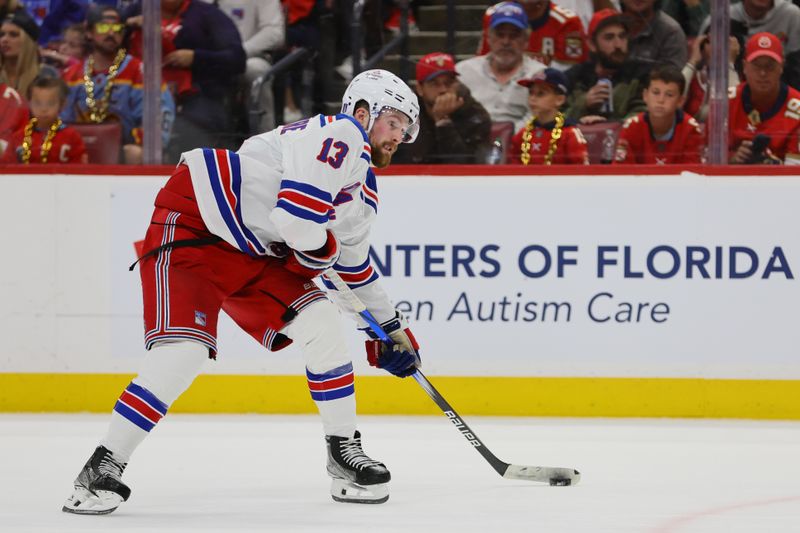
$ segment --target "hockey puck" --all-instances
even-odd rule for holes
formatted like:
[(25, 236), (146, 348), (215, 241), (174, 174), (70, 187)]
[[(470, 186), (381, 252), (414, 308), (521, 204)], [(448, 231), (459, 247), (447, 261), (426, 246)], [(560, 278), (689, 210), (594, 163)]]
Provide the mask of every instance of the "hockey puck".
[(567, 478), (551, 478), (549, 481), (550, 486), (567, 486), (571, 485), (571, 480)]

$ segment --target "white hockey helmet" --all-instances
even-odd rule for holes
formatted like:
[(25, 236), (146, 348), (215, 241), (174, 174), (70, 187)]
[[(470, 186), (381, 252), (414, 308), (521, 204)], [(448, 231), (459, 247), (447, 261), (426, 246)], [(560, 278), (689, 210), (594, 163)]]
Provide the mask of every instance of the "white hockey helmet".
[(366, 129), (368, 133), (380, 112), (386, 108), (391, 108), (401, 112), (409, 118), (409, 126), (404, 135), (403, 142), (412, 143), (416, 139), (419, 129), (419, 115), (420, 109), (417, 96), (401, 79), (386, 70), (375, 69), (361, 72), (350, 83), (343, 96), (341, 113), (354, 116), (356, 104), (362, 100), (366, 101), (369, 107), (370, 118)]

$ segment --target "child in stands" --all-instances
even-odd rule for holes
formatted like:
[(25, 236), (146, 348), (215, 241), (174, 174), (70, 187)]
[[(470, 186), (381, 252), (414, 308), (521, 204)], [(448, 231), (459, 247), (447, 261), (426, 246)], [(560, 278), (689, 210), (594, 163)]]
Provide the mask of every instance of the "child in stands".
[(616, 148), (615, 164), (681, 164), (702, 163), (705, 159), (705, 139), (699, 123), (691, 116), (683, 111), (685, 80), (680, 70), (670, 65), (655, 66), (649, 74), (643, 95), (647, 110), (628, 119), (623, 125)]
[(568, 90), (568, 82), (565, 74), (554, 68), (545, 68), (529, 79), (518, 80), (518, 84), (529, 88), (529, 96), (528, 103), (533, 116), (524, 127), (520, 129), (512, 139), (509, 154), (509, 163), (526, 165), (577, 164), (589, 164), (587, 143), (574, 121), (567, 120), (559, 110), (565, 103)]
[(12, 136), (2, 158), (3, 163), (84, 163), (88, 162), (83, 141), (79, 133), (74, 129), (64, 124), (58, 116), (66, 103), (67, 89), (65, 82), (59, 78), (39, 77), (31, 85), (28, 96), (32, 117), (23, 128), (16, 131)]

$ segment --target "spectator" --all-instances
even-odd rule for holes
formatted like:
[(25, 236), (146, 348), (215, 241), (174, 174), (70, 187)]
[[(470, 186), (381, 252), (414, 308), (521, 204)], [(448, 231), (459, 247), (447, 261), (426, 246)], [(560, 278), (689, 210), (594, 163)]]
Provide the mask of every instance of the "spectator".
[(88, 161), (81, 135), (74, 129), (64, 124), (59, 117), (59, 113), (66, 103), (67, 87), (63, 80), (53, 77), (38, 77), (31, 85), (28, 96), (32, 117), (28, 123), (13, 135), (4, 153), (2, 161), (6, 163), (18, 162), (23, 164), (38, 163), (84, 163)]
[[(531, 31), (526, 53), (542, 63), (564, 71), (574, 64), (587, 60), (586, 38), (581, 21), (576, 14), (548, 0), (521, 0), (520, 3), (524, 8), (527, 14)], [(483, 33), (479, 54), (486, 54), (489, 50), (487, 32), (492, 13), (503, 3), (489, 7), (486, 11), (483, 18)]]
[[(316, 0), (281, 0), (287, 13), (286, 47), (276, 54), (276, 60), (280, 60), (293, 50), (299, 48), (306, 48), (312, 51), (319, 50), (321, 37), (319, 29), (319, 18), (320, 12)], [(287, 123), (297, 121), (306, 115), (302, 109), (305, 89), (303, 80), (304, 70), (308, 68), (308, 59), (297, 63), (288, 70), (276, 76), (273, 85), (280, 122)], [(310, 102), (306, 102), (306, 110), (310, 106)]]
[[(161, 0), (162, 49), (163, 57), (162, 77), (173, 92), (176, 104), (176, 116), (167, 156), (168, 161), (177, 162), (182, 152), (201, 146), (235, 147), (240, 143), (241, 132), (235, 131), (232, 111), (234, 95), (246, 66), (246, 55), (236, 26), (218, 7), (197, 0)], [(137, 2), (126, 13), (126, 23), (133, 28), (130, 39), (131, 55), (142, 57), (141, 2)]]
[(491, 120), (487, 111), (471, 95), (468, 89), (458, 82), (454, 59), (450, 54), (436, 52), (424, 56), (416, 66), (416, 91), (422, 104), (419, 119), (420, 131), (415, 142), (400, 145), (392, 161), (399, 163), (431, 164), (448, 163), (483, 163), (490, 138)]
[(28, 121), (29, 113), (27, 104), (24, 100), (13, 88), (9, 87), (3, 83), (0, 83), (0, 156), (4, 153), (13, 133), (25, 127)]
[(529, 113), (527, 103), (527, 91), (515, 82), (532, 77), (535, 73), (544, 68), (543, 64), (525, 55), (525, 51), (529, 38), (528, 18), (522, 6), (514, 2), (508, 2), (495, 10), (490, 19), (488, 38), (490, 51), (487, 55), (479, 56), (461, 61), (455, 66), (461, 81), (471, 92), (473, 96), (489, 113), (493, 122), (512, 121), (516, 130), (524, 125)]
[(275, 125), (274, 103), (271, 81), (262, 85), (257, 103), (250, 100), (250, 90), (253, 82), (264, 75), (270, 68), (268, 53), (276, 50), (284, 45), (285, 27), (283, 12), (280, 0), (215, 0), (219, 8), (231, 18), (238, 29), (247, 58), (244, 78), (245, 86), (245, 100), (247, 108), (255, 107), (264, 113), (260, 118), (258, 131), (249, 132), (254, 134), (274, 129)]
[(669, 63), (652, 68), (642, 95), (648, 110), (628, 119), (624, 124), (620, 133), (615, 156), (615, 163), (663, 164), (699, 164), (705, 161), (705, 139), (699, 123), (690, 115), (681, 110), (684, 100), (685, 80), (681, 71)]
[[(738, 29), (736, 35), (742, 43), (757, 33), (768, 32), (778, 37), (784, 47), (783, 81), (795, 88), (800, 89), (800, 8), (787, 0), (744, 0), (730, 5), (731, 30)], [(701, 31), (705, 32), (710, 24), (710, 17), (707, 17)]]
[(629, 59), (647, 63), (651, 66), (664, 63), (670, 63), (681, 69), (685, 65), (688, 54), (686, 40), (686, 36), (678, 23), (658, 7), (655, 0), (621, 0), (624, 14), (629, 17)]
[(559, 0), (558, 4), (562, 7), (569, 10), (578, 15), (581, 20), (583, 28), (588, 28), (592, 17), (596, 11), (609, 8), (619, 10), (619, 0)]
[[(122, 131), (123, 161), (127, 164), (142, 164), (142, 134), (144, 83), (142, 64), (140, 60), (127, 53), (122, 46), (124, 25), (117, 10), (109, 6), (93, 6), (87, 17), (87, 34), (92, 46), (92, 53), (84, 60), (66, 71), (63, 76), (69, 87), (69, 98), (60, 118), (69, 123), (91, 123), (120, 122)], [(168, 142), (171, 125), (175, 115), (175, 109), (171, 94), (163, 87), (161, 105), (163, 121), (162, 140), (165, 146)]]
[(745, 48), (744, 75), (746, 81), (739, 85), (729, 101), (729, 122), (730, 126), (729, 145), (732, 163), (743, 164), (763, 163), (800, 162), (799, 136), (800, 132), (800, 92), (781, 81), (782, 68), (784, 60), (783, 49), (780, 39), (771, 33), (763, 32), (751, 36)]
[[(686, 81), (684, 93), (686, 99), (684, 110), (701, 122), (705, 122), (708, 112), (708, 100), (709, 94), (708, 90), (710, 51), (711, 47), (707, 35), (702, 35), (693, 41), (689, 58), (682, 72)], [(740, 45), (736, 37), (732, 36), (729, 39), (729, 54), (728, 85), (729, 89), (734, 89), (740, 82), (738, 73), (735, 67), (735, 62), (740, 52)]]
[(19, 0), (0, 0), (0, 21), (4, 20), (8, 17), (13, 15), (20, 11), (27, 15), (27, 12), (24, 7), (20, 4)]
[(566, 74), (572, 88), (567, 100), (567, 117), (585, 124), (606, 121), (619, 121), (646, 109), (640, 93), (647, 73), (647, 67), (642, 63), (630, 60), (628, 51), (627, 18), (617, 11), (606, 9), (595, 13), (589, 28), (590, 60), (568, 70)]
[(52, 46), (57, 43), (57, 48), (40, 48), (40, 54), (45, 62), (56, 68), (62, 73), (74, 65), (79, 64), (88, 54), (88, 43), (86, 39), (86, 32), (84, 24), (80, 23), (69, 26), (64, 30), (60, 43), (52, 39), (49, 46)]
[(564, 104), (569, 91), (567, 78), (564, 73), (554, 68), (547, 68), (538, 72), (530, 79), (520, 80), (516, 83), (529, 89), (529, 105), (533, 115), (525, 127), (519, 130), (512, 139), (508, 162), (526, 165), (577, 164), (589, 164), (587, 143), (574, 121), (566, 119), (560, 109)]
[(0, 83), (4, 83), (21, 94), (27, 94), (28, 89), (33, 81), (39, 74), (40, 70), (38, 50), (36, 42), (39, 35), (39, 29), (33, 19), (23, 11), (17, 11), (3, 20), (0, 26)]
[(22, 0), (22, 3), (27, 9), (41, 29), (38, 41), (40, 45), (47, 46), (52, 40), (60, 38), (65, 28), (71, 25), (83, 22), (86, 17), (88, 6), (88, 0)]
[(661, 10), (677, 22), (681, 27), (687, 37), (692, 38), (700, 35), (700, 30), (703, 22), (710, 12), (709, 0), (662, 0), (661, 5)]

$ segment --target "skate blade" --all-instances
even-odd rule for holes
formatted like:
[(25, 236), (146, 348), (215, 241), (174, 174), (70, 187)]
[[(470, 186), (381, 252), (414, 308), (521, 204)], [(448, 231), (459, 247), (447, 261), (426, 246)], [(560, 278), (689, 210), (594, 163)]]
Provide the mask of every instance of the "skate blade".
[(345, 503), (380, 504), (386, 502), (389, 498), (388, 483), (363, 486), (341, 479), (333, 479), (331, 486), (331, 495), (334, 501)]
[(75, 514), (96, 515), (108, 514), (114, 511), (120, 504), (123, 500), (119, 494), (113, 492), (100, 490), (95, 494), (82, 487), (75, 487), (73, 494), (67, 499), (62, 508), (62, 511)]

